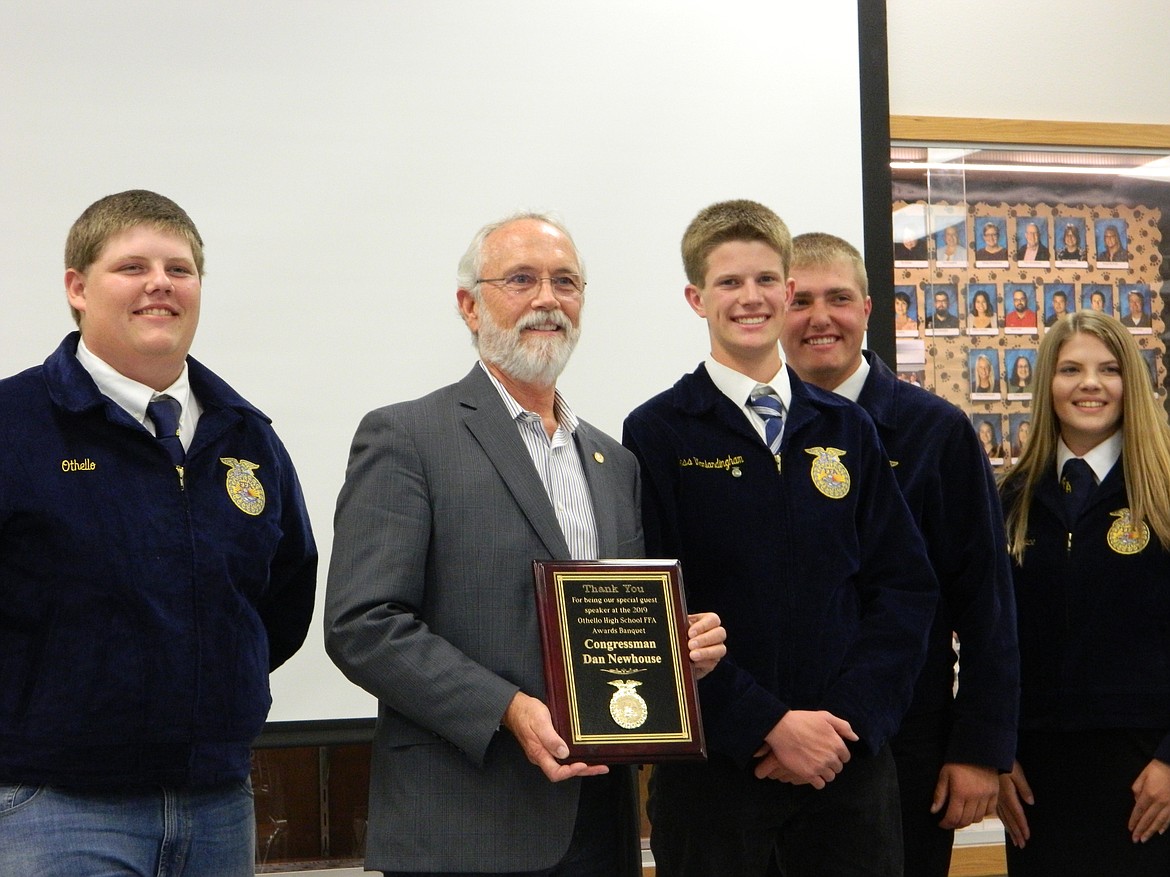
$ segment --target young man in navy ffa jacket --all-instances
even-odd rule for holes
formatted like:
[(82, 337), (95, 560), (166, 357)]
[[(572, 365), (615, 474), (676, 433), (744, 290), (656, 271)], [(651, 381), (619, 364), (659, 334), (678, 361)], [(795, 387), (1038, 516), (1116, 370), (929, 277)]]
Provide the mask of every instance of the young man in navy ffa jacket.
[(255, 853), (249, 751), (270, 706), (269, 673), (299, 649), (311, 618), (318, 557), (296, 473), (268, 418), (187, 354), (199, 319), (203, 244), (191, 219), (176, 203), (149, 191), (128, 191), (98, 200), (73, 225), (66, 244), (65, 291), (81, 331), (68, 336), (44, 364), (0, 382), (0, 874), (54, 876), (105, 873), (181, 873), (186, 877), (252, 877)]
[(856, 405), (806, 385), (782, 364), (777, 341), (790, 293), (791, 236), (776, 213), (752, 201), (730, 201), (707, 207), (693, 220), (682, 240), (687, 302), (708, 325), (712, 354), (697, 370), (635, 410), (625, 422), (624, 442), (640, 460), (643, 483), (643, 518), (648, 556), (681, 558), (690, 607), (718, 612), (727, 631), (728, 657), (699, 684), (710, 762), (656, 767), (650, 795), (651, 843), (659, 875), (765, 874), (774, 856), (787, 877), (843, 872), (902, 875), (896, 774), (888, 743), (910, 702), (938, 596), (922, 542), (869, 417)]
[[(940, 588), (940, 601), (913, 704), (892, 744), (900, 786), (906, 877), (947, 877), (955, 830), (994, 815), (1000, 772), (1011, 770), (1018, 709), (1019, 666), (1012, 587), (1001, 512), (989, 462), (968, 419), (957, 407), (926, 391), (898, 380), (875, 354), (861, 350), (871, 308), (865, 264), (856, 248), (832, 234), (810, 233), (795, 237), (792, 273), (795, 286), (780, 339), (790, 366), (807, 382), (856, 402), (871, 415), (904, 495), (923, 535)], [(959, 636), (962, 662), (961, 684), (955, 694), (953, 631)]]

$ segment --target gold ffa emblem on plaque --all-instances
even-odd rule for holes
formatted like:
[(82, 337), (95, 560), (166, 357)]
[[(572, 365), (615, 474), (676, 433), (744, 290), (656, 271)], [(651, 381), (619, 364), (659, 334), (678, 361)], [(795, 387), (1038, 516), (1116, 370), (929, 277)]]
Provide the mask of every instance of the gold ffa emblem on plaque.
[(220, 461), (229, 467), (226, 479), (226, 490), (233, 503), (242, 511), (250, 515), (259, 515), (265, 507), (265, 491), (258, 479), (252, 473), (260, 466), (247, 460), (225, 457)]
[(811, 479), (817, 490), (827, 497), (838, 499), (845, 497), (850, 489), (850, 475), (840, 459), (847, 452), (834, 448), (819, 447), (805, 448), (806, 452), (814, 457), (811, 467)]
[(1106, 536), (1107, 544), (1114, 552), (1124, 555), (1139, 554), (1148, 544), (1150, 540), (1150, 531), (1144, 520), (1139, 526), (1135, 526), (1129, 508), (1123, 508), (1109, 513), (1113, 517), (1117, 518), (1111, 526)]
[(609, 709), (612, 718), (621, 727), (627, 729), (634, 729), (640, 727), (646, 720), (648, 716), (648, 706), (646, 702), (635, 690), (641, 683), (634, 680), (623, 679), (608, 682), (617, 689), (611, 697)]

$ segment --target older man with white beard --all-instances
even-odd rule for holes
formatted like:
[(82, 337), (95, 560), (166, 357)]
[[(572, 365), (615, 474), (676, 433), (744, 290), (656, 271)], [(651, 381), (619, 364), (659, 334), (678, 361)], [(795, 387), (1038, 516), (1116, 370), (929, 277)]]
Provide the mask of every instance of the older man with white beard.
[[(546, 215), (522, 214), (486, 226), (476, 235), (459, 265), (457, 303), (481, 356), (465, 379), (417, 400), (372, 411), (358, 426), (338, 507), (326, 605), (326, 644), (333, 661), (380, 702), (371, 782), (366, 867), (394, 874), (537, 874), (570, 877), (631, 877), (641, 873), (633, 775), (628, 769), (558, 761), (568, 754), (546, 707), (532, 575), (533, 559), (639, 558), (643, 552), (637, 467), (630, 452), (576, 416), (555, 385), (577, 341), (585, 286), (584, 269), (568, 231)], [(718, 617), (692, 615), (688, 646), (697, 676), (708, 673), (725, 651)]]

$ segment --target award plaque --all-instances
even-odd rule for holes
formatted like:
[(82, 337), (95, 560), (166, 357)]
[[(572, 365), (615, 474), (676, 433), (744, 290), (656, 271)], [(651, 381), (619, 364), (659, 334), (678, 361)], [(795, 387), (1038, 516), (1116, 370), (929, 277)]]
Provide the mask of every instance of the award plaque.
[(688, 626), (679, 562), (655, 560), (535, 561), (534, 570), (548, 704), (555, 728), (570, 748), (565, 762), (634, 763), (705, 759), (706, 753), (687, 641)]

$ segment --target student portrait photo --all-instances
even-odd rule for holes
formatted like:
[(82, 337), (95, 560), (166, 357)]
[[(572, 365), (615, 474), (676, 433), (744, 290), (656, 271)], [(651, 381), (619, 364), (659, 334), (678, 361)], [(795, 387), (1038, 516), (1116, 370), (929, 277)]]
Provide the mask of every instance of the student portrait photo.
[(1044, 323), (1045, 327), (1051, 327), (1073, 310), (1075, 299), (1073, 285), (1069, 283), (1046, 283), (1044, 287)]
[(1084, 219), (1077, 217), (1058, 217), (1055, 222), (1056, 234), (1054, 241), (1056, 250), (1055, 255), (1056, 265), (1062, 267), (1088, 267), (1085, 227)]
[(1001, 427), (999, 415), (973, 413), (969, 416), (979, 438), (979, 444), (993, 466), (1003, 466), (1003, 449), (1000, 434)]
[(999, 398), (999, 352), (991, 348), (976, 348), (968, 351), (971, 398), (974, 400), (994, 398)]
[(1048, 245), (1049, 228), (1047, 219), (1031, 217), (1017, 220), (1017, 238), (1016, 261), (1023, 265), (1047, 265), (1050, 261), (1050, 251)]
[(1150, 293), (1148, 283), (1120, 284), (1121, 322), (1132, 334), (1152, 334), (1151, 317), (1149, 305)]
[(1112, 219), (1102, 222), (1098, 222), (1095, 227), (1097, 248), (1096, 259), (1098, 266), (1120, 266), (1128, 264), (1130, 257), (1127, 250), (1128, 242), (1126, 224), (1123, 220)]
[(1157, 350), (1141, 349), (1140, 353), (1146, 365), (1151, 384), (1151, 388), (1156, 391), (1159, 387), (1159, 383), (1157, 369), (1157, 362), (1159, 355)]
[(969, 335), (993, 335), (998, 333), (999, 324), (998, 317), (998, 284), (989, 283), (973, 284), (967, 286), (967, 331)]
[(956, 217), (957, 221), (951, 222), (934, 233), (936, 263), (940, 266), (946, 267), (963, 265), (967, 264), (967, 247), (965, 223), (961, 217)]
[(1035, 334), (1037, 329), (1037, 317), (1034, 300), (1036, 287), (1032, 284), (1005, 284), (1004, 294), (1005, 300), (1005, 317), (1004, 321), (1005, 333), (1010, 334)]
[(924, 216), (920, 214), (916, 216), (900, 216), (895, 224), (894, 260), (896, 264), (912, 266), (925, 266), (928, 258), (927, 235), (925, 229)]
[(975, 219), (976, 237), (976, 243), (977, 247), (975, 257), (976, 265), (995, 267), (1007, 267), (1009, 255), (1007, 246), (1006, 219), (1002, 217), (982, 216)]
[(959, 319), (957, 311), (957, 284), (932, 284), (927, 290), (927, 299), (934, 304), (926, 320), (927, 334), (940, 335), (957, 335), (959, 331)]
[(1010, 446), (1010, 455), (1013, 461), (1019, 457), (1025, 447), (1030, 434), (1031, 426), (1031, 414), (1027, 413), (1009, 414), (1009, 426), (1008, 441), (1004, 443)]
[(1030, 398), (1033, 391), (1033, 379), (1035, 364), (1035, 351), (1025, 349), (1005, 352), (1005, 360), (1007, 364), (1007, 390), (1009, 399)]
[(896, 285), (894, 289), (894, 309), (895, 333), (901, 335), (917, 335), (918, 329), (916, 293), (915, 287), (911, 285)]
[(1081, 310), (1091, 310), (1111, 315), (1115, 314), (1113, 299), (1113, 287), (1108, 284), (1083, 284), (1081, 288)]

